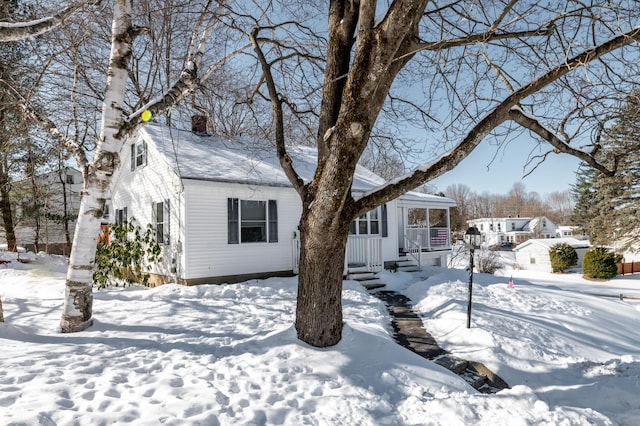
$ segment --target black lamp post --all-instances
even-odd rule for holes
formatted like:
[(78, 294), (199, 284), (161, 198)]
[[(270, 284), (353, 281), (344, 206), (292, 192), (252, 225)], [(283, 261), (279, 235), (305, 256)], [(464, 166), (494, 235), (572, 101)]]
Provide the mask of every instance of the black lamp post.
[(470, 252), (470, 259), (468, 269), (469, 274), (468, 285), (468, 295), (467, 318), (467, 328), (470, 328), (471, 324), (472, 296), (473, 273), (474, 265), (474, 252), (475, 248), (480, 246), (481, 242), (481, 235), (479, 230), (475, 227), (470, 227), (466, 232), (464, 238), (465, 242), (469, 248)]

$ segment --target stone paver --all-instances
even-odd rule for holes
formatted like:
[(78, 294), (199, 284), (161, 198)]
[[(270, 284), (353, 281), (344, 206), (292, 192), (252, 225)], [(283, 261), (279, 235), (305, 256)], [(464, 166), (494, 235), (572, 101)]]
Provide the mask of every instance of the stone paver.
[(394, 337), (397, 342), (404, 347), (427, 359), (431, 360), (464, 378), (471, 386), (483, 393), (495, 393), (503, 389), (509, 388), (507, 383), (481, 363), (472, 361), (467, 361), (454, 356), (438, 346), (434, 338), (425, 330), (421, 318), (413, 309), (410, 299), (398, 292), (386, 290), (378, 290), (371, 293), (386, 303), (389, 311), (392, 315), (392, 325), (395, 332)]

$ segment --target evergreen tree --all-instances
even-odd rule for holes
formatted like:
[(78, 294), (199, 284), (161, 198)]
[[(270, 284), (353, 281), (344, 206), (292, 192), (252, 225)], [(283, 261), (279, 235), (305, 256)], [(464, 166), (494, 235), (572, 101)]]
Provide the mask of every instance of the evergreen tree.
[(610, 245), (615, 242), (619, 247), (630, 248), (640, 237), (640, 229), (637, 225), (636, 219), (640, 210), (640, 91), (633, 91), (625, 100), (616, 113), (614, 124), (605, 131), (603, 148), (600, 154), (603, 163), (616, 168), (616, 176), (605, 176), (592, 169), (585, 169), (579, 177), (578, 182), (574, 188), (574, 194), (577, 194), (574, 216), (574, 225), (585, 226), (593, 242), (603, 245)]
[(571, 225), (579, 227), (583, 234), (593, 235), (594, 233), (591, 227), (591, 222), (599, 199), (599, 195), (596, 189), (596, 180), (597, 170), (582, 162), (577, 173), (577, 182), (571, 187), (571, 191), (574, 198), (575, 204), (571, 219)]

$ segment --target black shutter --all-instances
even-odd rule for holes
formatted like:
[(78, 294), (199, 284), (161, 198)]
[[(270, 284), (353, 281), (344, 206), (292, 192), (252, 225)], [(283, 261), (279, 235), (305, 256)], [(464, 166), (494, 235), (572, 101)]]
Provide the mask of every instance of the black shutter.
[(136, 148), (135, 144), (132, 144), (131, 147), (131, 171), (134, 171), (136, 166)]
[(382, 228), (381, 233), (382, 237), (388, 237), (388, 219), (387, 206), (388, 205), (384, 204), (381, 207), (381, 216)]
[(170, 208), (169, 199), (165, 199), (164, 202), (164, 243), (168, 245), (169, 243), (170, 245), (171, 237), (170, 231), (171, 229), (171, 225), (170, 227), (171, 221)]
[(270, 243), (274, 242), (278, 242), (278, 226), (277, 209), (277, 205), (276, 200), (269, 200), (268, 203), (268, 240)]
[(239, 206), (237, 198), (228, 198), (228, 244), (239, 244)]

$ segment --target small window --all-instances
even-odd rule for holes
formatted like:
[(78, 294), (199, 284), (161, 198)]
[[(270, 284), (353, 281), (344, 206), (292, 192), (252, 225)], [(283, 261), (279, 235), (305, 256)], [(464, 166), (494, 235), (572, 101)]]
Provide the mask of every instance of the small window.
[(267, 226), (266, 201), (241, 200), (240, 205), (240, 232), (241, 242), (267, 242)]
[(388, 236), (386, 207), (382, 209), (382, 222), (380, 219), (380, 211), (376, 208), (359, 217), (350, 224), (349, 229), (349, 234), (354, 235), (382, 235), (384, 237)]
[(145, 142), (141, 142), (139, 143), (131, 145), (131, 171), (133, 171), (137, 168), (146, 165), (147, 161), (147, 148)]
[[(128, 220), (128, 216), (127, 207), (123, 207), (125, 208), (115, 210), (115, 224), (118, 225), (122, 225), (126, 224)], [(123, 237), (122, 236), (122, 241), (126, 240), (127, 238), (125, 233)]]
[(127, 207), (122, 208), (124, 209), (116, 209), (115, 212), (115, 224), (117, 225), (121, 225), (127, 222), (128, 218), (127, 211)]
[(515, 229), (515, 224), (513, 221), (511, 224), (511, 230), (514, 231)]
[(66, 184), (74, 184), (74, 176), (72, 175), (67, 174), (65, 178)]
[(152, 203), (152, 213), (153, 229), (155, 230), (156, 242), (159, 244), (163, 244), (167, 245), (170, 243), (169, 220), (170, 217), (169, 212), (169, 199), (162, 202)]

